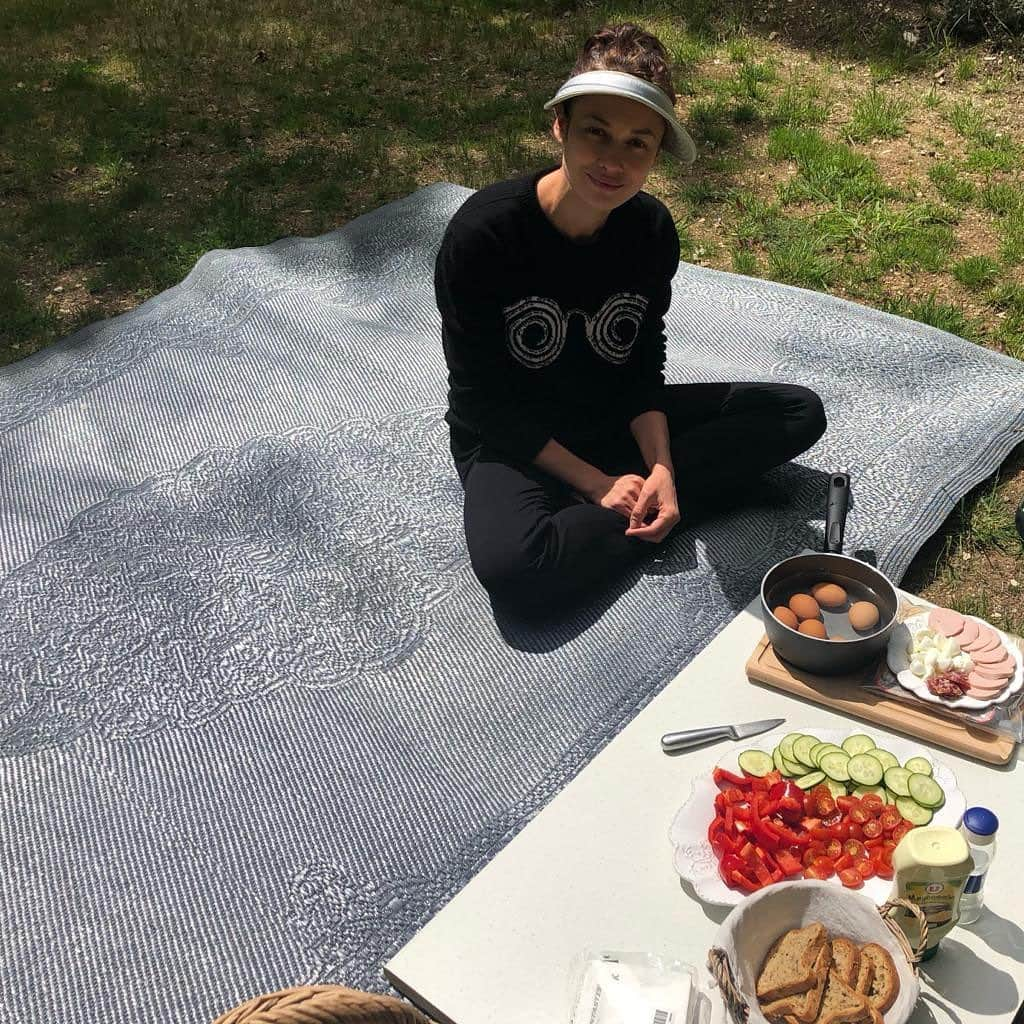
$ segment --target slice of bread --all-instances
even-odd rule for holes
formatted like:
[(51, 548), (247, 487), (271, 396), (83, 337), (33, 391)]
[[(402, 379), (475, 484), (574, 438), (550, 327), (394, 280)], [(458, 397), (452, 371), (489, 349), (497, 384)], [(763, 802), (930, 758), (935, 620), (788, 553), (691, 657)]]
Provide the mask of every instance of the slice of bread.
[(857, 945), (849, 939), (844, 937), (839, 937), (832, 940), (832, 956), (835, 969), (845, 983), (852, 988), (856, 988), (860, 964), (860, 955)]
[(861, 955), (861, 951), (858, 949), (859, 965), (855, 984), (852, 986), (859, 993), (866, 996), (870, 992), (874, 976), (875, 967), (875, 963), (872, 958)]
[(871, 1020), (871, 1006), (865, 997), (846, 984), (834, 968), (829, 970), (820, 1008), (814, 1024), (868, 1024)]
[(781, 1020), (789, 1024), (809, 1024), (816, 1018), (820, 1007), (829, 968), (832, 961), (831, 945), (827, 940), (821, 948), (814, 964), (815, 981), (806, 992), (788, 996), (776, 1001), (762, 1003), (761, 1008), (763, 1014), (770, 1020)]
[(864, 990), (864, 994), (872, 1006), (884, 1014), (893, 1004), (899, 991), (900, 981), (898, 972), (891, 956), (882, 946), (874, 943), (867, 943), (860, 948), (861, 959), (870, 961), (874, 967), (870, 987)]
[(759, 1000), (771, 1002), (787, 996), (806, 992), (815, 982), (814, 965), (821, 949), (827, 939), (826, 929), (819, 923), (815, 922), (800, 929), (791, 929), (779, 937), (769, 950), (757, 978), (756, 993)]

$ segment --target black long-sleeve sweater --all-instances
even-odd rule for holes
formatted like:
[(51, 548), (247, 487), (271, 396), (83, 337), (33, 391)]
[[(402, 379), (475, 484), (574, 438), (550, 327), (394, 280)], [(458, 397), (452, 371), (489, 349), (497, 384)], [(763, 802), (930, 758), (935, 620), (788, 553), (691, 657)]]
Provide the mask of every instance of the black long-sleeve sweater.
[(471, 457), (482, 443), (529, 462), (552, 437), (572, 449), (574, 439), (598, 437), (616, 431), (642, 412), (660, 408), (665, 356), (664, 317), (671, 299), (671, 281), (680, 261), (678, 235), (668, 209), (654, 197), (642, 191), (612, 212), (596, 237), (580, 243), (561, 233), (543, 212), (536, 195), (536, 181), (554, 168), (549, 168), (489, 186), (472, 194), (449, 222), (435, 263), (435, 291), (449, 376), (449, 408), (447, 414), (456, 459)]

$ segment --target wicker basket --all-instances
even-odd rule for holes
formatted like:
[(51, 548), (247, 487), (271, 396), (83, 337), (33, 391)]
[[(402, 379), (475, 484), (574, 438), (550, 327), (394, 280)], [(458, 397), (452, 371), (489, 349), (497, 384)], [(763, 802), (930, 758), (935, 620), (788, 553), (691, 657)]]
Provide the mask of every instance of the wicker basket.
[[(896, 899), (875, 908), (885, 926), (891, 933), (909, 968), (907, 980), (917, 984), (917, 965), (926, 946), (928, 931), (927, 922), (920, 908), (906, 900)], [(717, 945), (709, 951), (707, 965), (710, 972), (717, 982), (724, 1003), (734, 1024), (747, 1024), (750, 1015), (750, 1011), (738, 981), (739, 973), (730, 962), (729, 957), (725, 950)], [(912, 949), (901, 927), (890, 915), (898, 907), (902, 907), (917, 918), (920, 930), (917, 948)], [(790, 890), (807, 886), (823, 886), (827, 883), (791, 883)], [(843, 899), (843, 890), (833, 890), (835, 899)], [(902, 1024), (902, 1019), (894, 1019), (890, 1022), (887, 1016), (887, 1024)], [(719, 933), (728, 929), (728, 920)]]
[(430, 1020), (410, 1005), (394, 998), (337, 986), (326, 985), (322, 986), (299, 986), (256, 997), (218, 1017), (213, 1024), (431, 1024)]

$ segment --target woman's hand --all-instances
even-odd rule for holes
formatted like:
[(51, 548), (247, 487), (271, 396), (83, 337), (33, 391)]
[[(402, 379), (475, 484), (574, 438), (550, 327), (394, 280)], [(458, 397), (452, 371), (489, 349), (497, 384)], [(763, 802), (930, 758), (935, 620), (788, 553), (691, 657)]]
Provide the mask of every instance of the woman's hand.
[(664, 465), (656, 464), (651, 470), (650, 475), (642, 483), (642, 487), (629, 516), (629, 526), (625, 532), (627, 536), (635, 537), (654, 543), (661, 541), (680, 520), (677, 496), (672, 474)]
[(644, 478), (635, 474), (628, 474), (617, 477), (602, 475), (588, 491), (586, 497), (593, 503), (617, 512), (628, 519), (633, 511), (645, 483)]

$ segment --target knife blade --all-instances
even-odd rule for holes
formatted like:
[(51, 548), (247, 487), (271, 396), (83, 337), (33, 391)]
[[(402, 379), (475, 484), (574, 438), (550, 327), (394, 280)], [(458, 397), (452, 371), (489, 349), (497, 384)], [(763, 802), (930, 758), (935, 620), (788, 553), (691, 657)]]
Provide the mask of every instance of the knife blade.
[(785, 723), (784, 717), (738, 724), (700, 728), (669, 733), (662, 736), (661, 743), (663, 750), (667, 753), (672, 753), (693, 748), (717, 740), (729, 738), (736, 740), (746, 739), (778, 727)]

